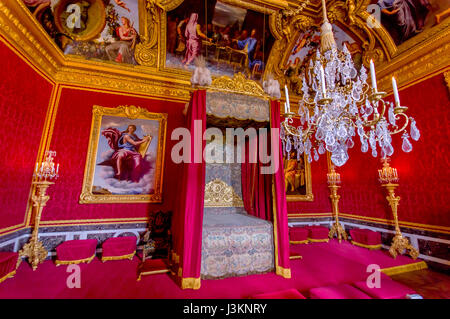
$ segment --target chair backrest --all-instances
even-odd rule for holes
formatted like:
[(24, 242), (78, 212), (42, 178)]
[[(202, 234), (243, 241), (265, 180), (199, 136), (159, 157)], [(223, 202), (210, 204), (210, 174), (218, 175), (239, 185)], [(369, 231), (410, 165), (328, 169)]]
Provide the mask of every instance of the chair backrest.
[(150, 214), (149, 225), (149, 229), (151, 233), (150, 237), (158, 237), (165, 236), (169, 233), (171, 226), (171, 220), (172, 212), (170, 211), (166, 212), (160, 211), (155, 211), (157, 212), (153, 212)]

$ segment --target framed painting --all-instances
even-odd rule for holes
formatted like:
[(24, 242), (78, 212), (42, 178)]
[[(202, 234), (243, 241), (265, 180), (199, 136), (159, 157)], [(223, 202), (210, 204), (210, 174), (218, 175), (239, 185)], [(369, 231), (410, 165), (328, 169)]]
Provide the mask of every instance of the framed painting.
[(146, 34), (145, 25), (146, 13), (144, 0), (22, 0), (52, 39), (65, 54), (80, 58), (129, 65), (136, 65), (137, 63), (134, 57), (135, 46), (141, 42), (141, 35), (145, 38)]
[(381, 24), (387, 31), (397, 46), (399, 46), (408, 40), (413, 38), (422, 33), (425, 33), (432, 28), (440, 24), (450, 16), (450, 4), (449, 0), (371, 0), (371, 3), (375, 4), (379, 7)]
[[(166, 39), (165, 58), (165, 68), (191, 71), (195, 68), (196, 58), (202, 56), (208, 68), (213, 76), (227, 76), (231, 77), (238, 72), (245, 74), (250, 78), (259, 80), (264, 73), (272, 47), (276, 40), (271, 32), (269, 24), (269, 15), (263, 12), (255, 11), (258, 7), (250, 9), (245, 1), (215, 0), (208, 1), (200, 0), (184, 0), (181, 4), (166, 14), (167, 31), (164, 35)], [(262, 5), (259, 10), (263, 11)]]
[(145, 202), (158, 203), (162, 202), (162, 189), (166, 131), (167, 125), (167, 113), (152, 113), (143, 108), (132, 106), (119, 106), (115, 108), (111, 108), (94, 105), (91, 131), (83, 184), (79, 202), (83, 204), (90, 203), (136, 203)]
[(312, 192), (311, 171), (310, 164), (304, 154), (298, 157), (296, 151), (292, 150), (289, 157), (283, 156), (284, 171), (285, 181), (286, 197), (287, 201), (313, 201), (314, 197)]

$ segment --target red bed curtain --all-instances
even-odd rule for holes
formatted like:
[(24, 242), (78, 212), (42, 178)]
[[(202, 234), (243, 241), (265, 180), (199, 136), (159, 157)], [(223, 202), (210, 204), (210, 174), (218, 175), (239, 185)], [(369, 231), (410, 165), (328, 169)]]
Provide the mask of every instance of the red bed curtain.
[[(249, 159), (253, 152), (258, 153), (258, 143), (254, 140), (250, 139), (246, 141), (245, 150), (245, 160), (241, 167), (242, 193), (245, 210), (249, 214), (259, 218), (273, 222), (274, 226), (275, 257), (276, 273), (286, 278), (290, 278), (289, 246), (287, 210), (285, 191), (284, 173), (281, 144), (278, 130), (271, 130), (271, 134), (258, 134), (259, 139), (265, 138), (268, 139), (269, 152), (273, 155), (273, 151), (269, 146), (274, 145), (278, 148), (277, 159), (279, 164), (278, 168), (274, 174), (262, 174), (260, 170), (262, 166), (258, 155), (256, 163), (250, 163)], [(271, 101), (271, 128), (276, 129), (280, 129), (280, 105), (279, 101)], [(253, 143), (253, 147), (249, 146)]]
[[(258, 155), (258, 138), (268, 138), (267, 134), (261, 135), (261, 134), (256, 138), (251, 138), (245, 141), (245, 159), (241, 165), (242, 195), (245, 209), (248, 214), (269, 221), (273, 221), (271, 194), (272, 188), (272, 176), (267, 174), (261, 174), (260, 169), (262, 165), (259, 160)], [(255, 158), (250, 162), (250, 157)]]
[(271, 102), (271, 131), (272, 145), (278, 145), (278, 161), (279, 165), (278, 169), (273, 176), (273, 189), (272, 194), (274, 213), (274, 225), (276, 264), (276, 273), (285, 278), (291, 278), (290, 264), (289, 259), (289, 246), (288, 223), (286, 196), (285, 189), (282, 146), (279, 135), (280, 123), (280, 102), (277, 100)]
[[(191, 142), (190, 163), (184, 163), (183, 168), (182, 185), (179, 199), (180, 199), (173, 226), (173, 240), (174, 244), (173, 259), (178, 265), (178, 277), (181, 281), (181, 288), (200, 289), (201, 255), (202, 231), (204, 200), (205, 178), (205, 164), (203, 160), (202, 153), (206, 143), (203, 139), (203, 134), (206, 128), (206, 90), (198, 90), (193, 92), (188, 111), (187, 118), (187, 127), (191, 134)], [(194, 146), (196, 140), (201, 142), (196, 149)]]

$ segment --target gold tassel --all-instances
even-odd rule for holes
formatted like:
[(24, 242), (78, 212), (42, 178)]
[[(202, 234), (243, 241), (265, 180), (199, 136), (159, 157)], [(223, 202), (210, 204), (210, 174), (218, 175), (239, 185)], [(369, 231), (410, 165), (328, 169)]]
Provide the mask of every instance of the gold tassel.
[(323, 17), (323, 21), (324, 21), (321, 27), (321, 49), (322, 53), (323, 53), (331, 49), (336, 47), (336, 45), (332, 29), (332, 27), (327, 18), (327, 14), (325, 0), (322, 0)]
[(331, 24), (327, 21), (322, 24), (321, 29), (321, 47), (322, 53), (323, 53), (331, 49), (336, 47), (336, 45), (333, 33)]

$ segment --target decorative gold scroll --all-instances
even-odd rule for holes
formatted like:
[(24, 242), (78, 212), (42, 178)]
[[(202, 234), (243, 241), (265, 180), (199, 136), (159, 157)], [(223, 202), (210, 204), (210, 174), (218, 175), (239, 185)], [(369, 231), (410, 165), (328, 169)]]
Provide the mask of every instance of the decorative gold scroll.
[(207, 207), (244, 207), (242, 199), (237, 195), (232, 186), (219, 179), (214, 179), (205, 185), (205, 189), (204, 206)]
[[(140, 32), (142, 43), (136, 47), (135, 57), (141, 65), (120, 65), (116, 63), (94, 61), (64, 55), (26, 6), (21, 0), (0, 2), (0, 40), (12, 47), (34, 68), (56, 83), (91, 88), (143, 94), (183, 101), (189, 100), (190, 84), (190, 73), (183, 70), (165, 68), (166, 36), (166, 13), (180, 5), (183, 0), (143, 0), (145, 10), (140, 10)], [(446, 54), (450, 47), (450, 19), (446, 19), (439, 24), (415, 36), (397, 47), (384, 27), (376, 28), (367, 28), (369, 0), (327, 1), (328, 17), (331, 22), (337, 24), (362, 42), (364, 51), (363, 62), (366, 63), (371, 58), (378, 62), (376, 66), (380, 90), (390, 92), (390, 77), (396, 75), (400, 87), (448, 70), (450, 63), (450, 55)], [(280, 66), (284, 65), (300, 33), (321, 23), (321, 5), (316, 1), (293, 2), (270, 0), (223, 0), (224, 2), (270, 15), (269, 28), (276, 40), (272, 48), (263, 78), (270, 72), (281, 81), (282, 86), (285, 82)], [(299, 97), (292, 96), (293, 102)]]

